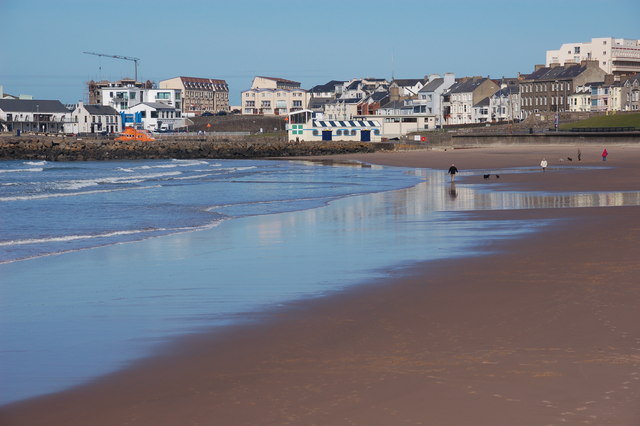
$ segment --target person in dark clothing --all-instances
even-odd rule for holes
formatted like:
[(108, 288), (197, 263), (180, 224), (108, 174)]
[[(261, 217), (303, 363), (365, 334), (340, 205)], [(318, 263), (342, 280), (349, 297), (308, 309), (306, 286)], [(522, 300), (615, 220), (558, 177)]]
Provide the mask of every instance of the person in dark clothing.
[(454, 164), (452, 164), (450, 168), (448, 170), (448, 174), (452, 175), (451, 176), (451, 181), (453, 182), (455, 178), (455, 174), (458, 173), (458, 169), (456, 168)]

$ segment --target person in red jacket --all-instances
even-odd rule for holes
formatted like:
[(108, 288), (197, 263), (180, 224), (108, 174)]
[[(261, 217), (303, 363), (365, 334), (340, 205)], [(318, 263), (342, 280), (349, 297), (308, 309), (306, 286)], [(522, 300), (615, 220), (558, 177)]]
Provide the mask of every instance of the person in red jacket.
[(602, 154), (602, 161), (606, 161), (607, 155), (608, 157), (608, 153), (606, 149), (607, 148), (605, 148), (602, 153), (601, 156)]

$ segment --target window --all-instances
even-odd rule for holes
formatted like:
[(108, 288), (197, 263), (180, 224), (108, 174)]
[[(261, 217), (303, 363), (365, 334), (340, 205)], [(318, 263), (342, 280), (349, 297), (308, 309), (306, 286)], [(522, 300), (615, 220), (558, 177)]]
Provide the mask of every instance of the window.
[(300, 100), (294, 100), (293, 102), (293, 106), (296, 107), (302, 107), (302, 101)]
[(317, 130), (313, 130), (312, 134), (315, 136), (319, 136), (319, 131)]
[(337, 130), (336, 132), (336, 136), (341, 136), (342, 134), (342, 130)]
[(350, 132), (351, 136), (355, 136), (356, 134), (356, 130), (352, 129)]
[(156, 111), (151, 111), (151, 118), (158, 118), (158, 112)]
[(156, 99), (161, 99), (166, 100), (170, 99), (170, 93), (168, 92), (158, 92), (156, 95)]
[(574, 54), (579, 54), (580, 52), (580, 48), (581, 47), (577, 46), (575, 47), (574, 48)]

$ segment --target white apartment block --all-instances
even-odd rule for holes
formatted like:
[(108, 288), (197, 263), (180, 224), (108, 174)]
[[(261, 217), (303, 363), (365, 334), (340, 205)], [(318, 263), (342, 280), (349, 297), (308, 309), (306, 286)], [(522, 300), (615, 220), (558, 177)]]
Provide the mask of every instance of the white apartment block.
[(119, 112), (125, 112), (130, 108), (143, 102), (154, 103), (162, 103), (172, 108), (182, 111), (182, 91), (179, 89), (151, 89), (131, 87), (104, 87), (99, 89), (101, 93), (100, 99), (102, 105), (110, 106)]
[(242, 114), (247, 115), (286, 115), (292, 112), (300, 111), (307, 108), (309, 101), (309, 93), (305, 90), (300, 88), (300, 83), (284, 79), (258, 76), (254, 78), (251, 89), (242, 92)]
[(574, 63), (578, 64), (584, 60), (597, 60), (600, 66), (607, 74), (620, 75), (627, 75), (640, 72), (640, 40), (633, 39), (613, 38), (610, 37), (606, 38), (593, 38), (590, 42), (578, 43), (566, 43), (561, 45), (560, 49), (556, 50), (550, 50), (546, 52), (546, 66), (555, 63), (562, 65), (569, 63)]
[(182, 110), (183, 116), (193, 116), (200, 115), (205, 112), (216, 113), (222, 111), (229, 111), (229, 87), (225, 80), (217, 79), (187, 77), (182, 76), (160, 81), (158, 86), (162, 89), (178, 89), (182, 91)]

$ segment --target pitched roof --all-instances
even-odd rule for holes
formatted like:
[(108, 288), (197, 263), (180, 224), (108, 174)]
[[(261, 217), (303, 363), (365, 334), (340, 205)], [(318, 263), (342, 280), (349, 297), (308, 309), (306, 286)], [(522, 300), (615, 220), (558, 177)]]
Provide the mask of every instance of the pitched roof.
[(581, 74), (588, 67), (578, 64), (570, 64), (572, 65), (557, 66), (552, 68), (550, 67), (542, 67), (527, 76), (525, 80), (548, 80), (567, 79), (571, 79)]
[(467, 93), (472, 92), (483, 83), (489, 79), (485, 78), (472, 78), (468, 79), (464, 79), (457, 82), (449, 88), (450, 93)]
[(182, 76), (180, 77), (186, 89), (195, 90), (215, 90), (228, 91), (228, 85), (225, 80), (217, 79), (200, 78), (190, 77), (186, 77)]
[(472, 106), (474, 107), (490, 106), (490, 101), (489, 97), (486, 97), (484, 98), (474, 105)]
[(256, 76), (257, 78), (261, 78), (270, 80), (282, 83), (293, 84), (301, 85), (300, 84), (300, 83), (295, 81), (279, 78), (270, 77), (264, 76)]
[(49, 113), (68, 113), (69, 111), (59, 100), (35, 100), (13, 99), (0, 99), (0, 109), (6, 112)]
[[(155, 109), (175, 109), (173, 106), (159, 102), (143, 102), (141, 104), (146, 105), (151, 107)], [(136, 104), (132, 108), (136, 106), (140, 104)]]
[(331, 80), (331, 81), (322, 85), (317, 85), (310, 89), (310, 92), (315, 93), (320, 93), (331, 92), (335, 91), (335, 87), (344, 83), (343, 81)]
[(97, 104), (99, 105), (84, 105), (84, 107), (89, 114), (92, 115), (119, 115), (119, 114), (114, 108), (110, 106), (101, 105)]
[(495, 97), (508, 96), (512, 94), (515, 94), (519, 93), (519, 87), (517, 86), (511, 86), (511, 85), (504, 88), (502, 88), (493, 94), (491, 97)]
[(381, 106), (381, 109), (401, 109), (404, 105), (405, 104), (401, 101), (395, 100), (397, 101), (392, 101), (385, 104)]
[(432, 92), (439, 87), (444, 83), (444, 79), (442, 78), (435, 78), (430, 82), (425, 85), (419, 92)]
[(395, 83), (399, 86), (414, 86), (420, 82), (424, 82), (424, 79), (396, 79), (391, 82)]

